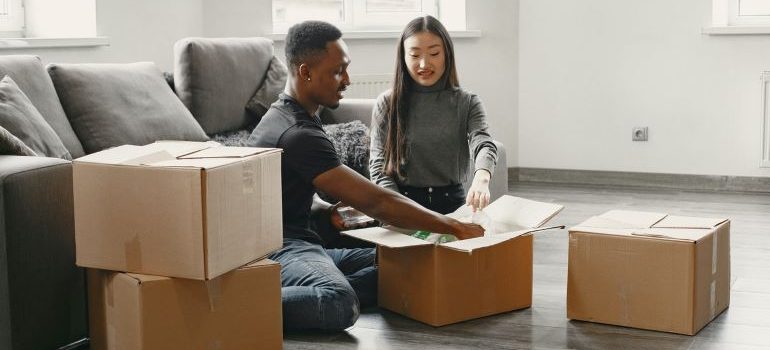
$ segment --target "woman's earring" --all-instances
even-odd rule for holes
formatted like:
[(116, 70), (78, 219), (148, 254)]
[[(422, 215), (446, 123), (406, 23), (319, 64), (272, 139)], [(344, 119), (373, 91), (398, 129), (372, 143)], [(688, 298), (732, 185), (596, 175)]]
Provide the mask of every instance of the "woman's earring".
[(311, 81), (311, 78), (309, 77), (305, 80), (310, 81)]

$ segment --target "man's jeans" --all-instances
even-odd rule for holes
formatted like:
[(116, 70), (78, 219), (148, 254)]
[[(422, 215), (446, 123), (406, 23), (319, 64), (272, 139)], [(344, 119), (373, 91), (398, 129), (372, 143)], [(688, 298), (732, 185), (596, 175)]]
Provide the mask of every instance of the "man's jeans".
[(296, 239), (284, 239), (283, 248), (268, 257), (281, 263), (283, 318), (284, 328), (289, 330), (308, 329), (342, 330), (351, 326), (355, 323), (359, 315), (360, 308), (377, 304), (377, 268), (375, 264), (375, 248), (341, 249), (326, 249), (319, 245)]

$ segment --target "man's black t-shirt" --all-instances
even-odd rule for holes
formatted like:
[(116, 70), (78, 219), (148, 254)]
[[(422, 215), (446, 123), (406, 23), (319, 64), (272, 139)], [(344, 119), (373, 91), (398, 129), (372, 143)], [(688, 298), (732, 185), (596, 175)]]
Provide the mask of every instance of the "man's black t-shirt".
[(322, 127), (318, 116), (311, 116), (292, 97), (282, 93), (277, 101), (273, 103), (249, 138), (249, 144), (258, 147), (282, 148), (282, 198), (284, 238), (295, 238), (321, 244), (321, 238), (309, 228), (309, 217), (315, 188), (312, 183), (313, 179), (320, 174), (340, 165), (342, 165), (332, 143), (328, 138)]

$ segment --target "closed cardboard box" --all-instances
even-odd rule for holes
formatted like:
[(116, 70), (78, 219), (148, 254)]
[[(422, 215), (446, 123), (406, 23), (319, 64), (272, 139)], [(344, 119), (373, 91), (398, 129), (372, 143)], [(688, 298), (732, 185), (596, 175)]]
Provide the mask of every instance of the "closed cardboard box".
[(730, 294), (730, 220), (676, 216), (658, 213), (613, 210), (590, 219), (569, 230), (569, 248), (567, 310), (567, 318), (638, 328), (693, 335), (729, 306)]
[(266, 349), (282, 349), (282, 329), (280, 265), (267, 259), (246, 266), (209, 281), (202, 281), (88, 269), (91, 350), (122, 349), (140, 350), (159, 349), (215, 349), (219, 350)]
[[(484, 211), (492, 221), (492, 230), (482, 237), (435, 245), (429, 242), (409, 236), (410, 231), (379, 227), (348, 231), (343, 233), (378, 245), (379, 280), (378, 301), (380, 306), (414, 319), (435, 326), (439, 326), (528, 307), (532, 301), (532, 232), (553, 228), (540, 227), (562, 209), (561, 205), (537, 202), (511, 196), (503, 196), (488, 206)], [(468, 222), (470, 214), (466, 206), (448, 215)]]
[(282, 245), (280, 150), (239, 147), (224, 147), (212, 142), (159, 142), (144, 146), (122, 146), (78, 158), (73, 162), (74, 202), (76, 245), (76, 262), (80, 266), (118, 271), (204, 280), (213, 278), (266, 255)]

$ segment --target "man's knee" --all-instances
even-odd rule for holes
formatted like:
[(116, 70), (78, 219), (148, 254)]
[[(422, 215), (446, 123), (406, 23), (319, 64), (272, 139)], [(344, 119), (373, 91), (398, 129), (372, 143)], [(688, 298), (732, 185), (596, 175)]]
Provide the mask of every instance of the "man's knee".
[(351, 327), (357, 320), (360, 314), (360, 303), (354, 291), (350, 290), (326, 289), (324, 295), (321, 299), (323, 304), (321, 306), (323, 316), (321, 328), (329, 330), (342, 330)]

